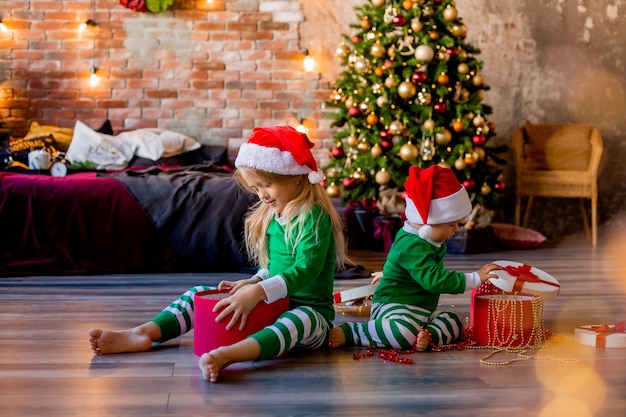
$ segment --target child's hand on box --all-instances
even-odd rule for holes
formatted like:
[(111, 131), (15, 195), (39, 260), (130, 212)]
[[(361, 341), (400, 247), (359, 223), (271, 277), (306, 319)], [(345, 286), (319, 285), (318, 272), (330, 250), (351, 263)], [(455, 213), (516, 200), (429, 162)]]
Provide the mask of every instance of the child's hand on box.
[(502, 267), (498, 265), (493, 263), (489, 263), (482, 266), (477, 272), (478, 273), (480, 277), (481, 283), (483, 283), (489, 279), (492, 278), (498, 278), (498, 276), (491, 271), (497, 270), (501, 270), (503, 268)]

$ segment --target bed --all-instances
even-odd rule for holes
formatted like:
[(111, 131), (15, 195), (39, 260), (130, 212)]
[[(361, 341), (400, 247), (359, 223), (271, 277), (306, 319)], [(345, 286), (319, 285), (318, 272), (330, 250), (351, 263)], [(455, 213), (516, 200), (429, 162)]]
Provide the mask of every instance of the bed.
[(255, 196), (243, 190), (234, 180), (225, 147), (201, 145), (173, 157), (151, 160), (134, 155), (127, 167), (115, 170), (97, 169), (72, 170), (66, 177), (53, 177), (44, 172), (6, 167), (0, 171), (0, 221), (3, 231), (0, 241), (0, 276), (125, 274), (181, 272), (249, 272), (251, 268), (242, 249), (243, 217), (249, 207), (257, 201)]

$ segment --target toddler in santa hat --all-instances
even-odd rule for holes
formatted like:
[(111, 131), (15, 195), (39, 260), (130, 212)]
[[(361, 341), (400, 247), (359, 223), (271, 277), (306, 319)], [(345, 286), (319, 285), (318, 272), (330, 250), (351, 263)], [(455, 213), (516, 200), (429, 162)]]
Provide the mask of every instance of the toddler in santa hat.
[(344, 323), (330, 331), (330, 345), (334, 348), (344, 345), (357, 346), (374, 346), (386, 348), (426, 350), (430, 344), (443, 345), (456, 342), (462, 334), (462, 322), (455, 313), (436, 311), (441, 293), (462, 293), (479, 286), (488, 279), (498, 277), (491, 272), (502, 267), (492, 263), (484, 265), (477, 271), (470, 273), (447, 270), (442, 263), (446, 251), (445, 240), (451, 237), (459, 227), (459, 222), (471, 212), (472, 206), (467, 192), (450, 169), (435, 165), (425, 169), (415, 166), (410, 167), (408, 178), (404, 185), (406, 192), (406, 222), (398, 232), (388, 254), (382, 273), (373, 280), (379, 282), (373, 297), (369, 322), (359, 323)]
[[(199, 364), (204, 379), (216, 383), (220, 371), (231, 363), (267, 359), (279, 356), (296, 347), (307, 349), (326, 348), (330, 329), (335, 316), (333, 292), (335, 270), (347, 263), (342, 222), (325, 190), (320, 184), (323, 177), (311, 152), (313, 145), (307, 136), (288, 126), (256, 127), (247, 142), (241, 146), (235, 162), (237, 169), (234, 175), (244, 188), (257, 195), (260, 200), (245, 218), (245, 241), (249, 256), (261, 267), (252, 277), (236, 281), (221, 281), (217, 287), (222, 290), (229, 290), (232, 295), (218, 302), (214, 308), (217, 321), (225, 320), (227, 329), (237, 326), (243, 331), (249, 314), (260, 301), (269, 303), (285, 297), (289, 297), (289, 310), (280, 316), (277, 322), (234, 344), (222, 346), (202, 355)], [(140, 326), (120, 331), (92, 329), (88, 332), (92, 350), (98, 355), (125, 352), (149, 351), (154, 343), (161, 343), (181, 335), (203, 323), (194, 323), (194, 293), (215, 288), (199, 285), (188, 290), (156, 316)]]

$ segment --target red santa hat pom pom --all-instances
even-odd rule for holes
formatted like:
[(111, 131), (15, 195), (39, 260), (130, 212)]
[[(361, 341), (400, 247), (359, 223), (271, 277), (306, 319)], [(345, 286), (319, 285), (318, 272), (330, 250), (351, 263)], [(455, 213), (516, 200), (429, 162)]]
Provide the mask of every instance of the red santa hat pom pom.
[(299, 132), (289, 126), (276, 126), (272, 127), (258, 127), (254, 129), (247, 143), (241, 145), (235, 163), (236, 168), (245, 166), (280, 175), (307, 175), (309, 182), (313, 184), (320, 183), (324, 178), (323, 173), (318, 170), (316, 162), (310, 150), (314, 145), (305, 134)]
[[(434, 225), (447, 223), (462, 219), (468, 215), (472, 209), (471, 203), (466, 190), (459, 182), (451, 169), (442, 167), (437, 164), (425, 169), (413, 165), (410, 169), (408, 178), (404, 185), (406, 192), (406, 209), (405, 214), (408, 220), (414, 223), (422, 225)], [(422, 226), (419, 233), (421, 237), (430, 237), (431, 227)]]

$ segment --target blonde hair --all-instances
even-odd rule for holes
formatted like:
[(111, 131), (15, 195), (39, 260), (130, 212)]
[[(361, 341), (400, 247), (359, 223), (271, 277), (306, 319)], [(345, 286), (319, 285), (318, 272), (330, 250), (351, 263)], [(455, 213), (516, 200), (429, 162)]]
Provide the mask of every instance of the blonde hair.
[[(286, 218), (287, 224), (285, 236), (286, 242), (294, 251), (301, 238), (304, 223), (308, 220), (308, 214), (315, 205), (319, 205), (330, 217), (333, 234), (337, 267), (342, 270), (347, 263), (351, 263), (347, 256), (342, 222), (333, 205), (325, 189), (319, 184), (311, 184), (308, 180), (306, 175), (281, 175), (271, 173), (254, 168), (242, 166), (235, 171), (234, 176), (244, 189), (250, 192), (254, 192), (249, 185), (243, 178), (243, 174), (258, 178), (270, 184), (290, 181), (297, 177), (302, 179), (297, 182), (298, 192), (296, 197), (286, 205), (281, 215)], [(270, 223), (275, 215), (271, 207), (258, 201), (246, 215), (244, 226), (245, 235), (244, 239), (249, 258), (262, 267), (267, 267), (269, 259), (268, 250), (266, 244), (266, 233)]]

